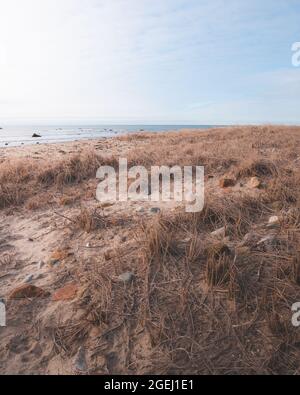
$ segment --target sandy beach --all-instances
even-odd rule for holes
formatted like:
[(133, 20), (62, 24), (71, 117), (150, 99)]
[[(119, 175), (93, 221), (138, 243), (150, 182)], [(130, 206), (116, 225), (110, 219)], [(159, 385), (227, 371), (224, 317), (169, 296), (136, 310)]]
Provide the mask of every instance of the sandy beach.
[[(291, 325), (291, 305), (300, 299), (300, 267), (299, 248), (300, 226), (299, 186), (300, 176), (300, 127), (249, 126), (198, 131), (194, 130), (156, 134), (144, 133), (107, 139), (7, 148), (0, 149), (0, 296), (6, 304), (7, 326), (0, 329), (0, 373), (5, 374), (255, 374), (300, 373), (299, 331)], [(205, 208), (201, 213), (187, 214), (180, 203), (122, 202), (103, 204), (96, 200), (96, 171), (100, 164), (108, 164), (116, 168), (119, 157), (127, 158), (130, 165), (142, 165), (148, 168), (153, 165), (203, 165), (205, 169)]]

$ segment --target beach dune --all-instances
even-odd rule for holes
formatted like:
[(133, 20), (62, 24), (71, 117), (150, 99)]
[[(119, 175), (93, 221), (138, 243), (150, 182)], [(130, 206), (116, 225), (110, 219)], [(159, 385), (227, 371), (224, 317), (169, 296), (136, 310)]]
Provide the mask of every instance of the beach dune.
[[(0, 148), (0, 298), (5, 303), (7, 319), (6, 327), (0, 328), (0, 373), (5, 374), (214, 374), (298, 374), (300, 355), (298, 347), (300, 332), (292, 323), (292, 305), (299, 301), (300, 287), (300, 193), (300, 127), (262, 125), (176, 131), (167, 133), (139, 133), (116, 137), (55, 144)], [(100, 165), (108, 165), (118, 169), (119, 158), (127, 158), (129, 166), (205, 166), (205, 205), (202, 212), (190, 214), (186, 212), (181, 202), (121, 202), (101, 203), (96, 198), (96, 172)]]

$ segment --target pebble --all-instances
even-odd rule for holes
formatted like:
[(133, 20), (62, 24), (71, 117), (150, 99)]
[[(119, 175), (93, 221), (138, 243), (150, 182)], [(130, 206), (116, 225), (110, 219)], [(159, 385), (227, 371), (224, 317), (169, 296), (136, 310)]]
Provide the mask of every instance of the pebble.
[(118, 280), (123, 282), (125, 283), (129, 283), (133, 280), (134, 276), (135, 275), (131, 272), (127, 272), (125, 273), (124, 273), (118, 277)]
[(280, 225), (279, 217), (277, 216), (272, 216), (269, 220), (267, 226), (269, 228), (276, 227)]
[(25, 279), (25, 283), (31, 283), (34, 279), (34, 275), (30, 275)]
[(257, 177), (252, 177), (249, 182), (249, 186), (254, 189), (262, 187), (261, 186), (261, 180)]
[(223, 227), (219, 229), (216, 229), (218, 230), (212, 232), (211, 235), (211, 236), (222, 239), (223, 238), (225, 238), (226, 234), (226, 229), (227, 228)]

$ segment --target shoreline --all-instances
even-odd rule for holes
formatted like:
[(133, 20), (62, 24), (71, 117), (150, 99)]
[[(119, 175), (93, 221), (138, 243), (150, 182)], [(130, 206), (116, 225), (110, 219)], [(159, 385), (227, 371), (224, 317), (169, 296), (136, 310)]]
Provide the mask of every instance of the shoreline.
[(114, 149), (118, 145), (123, 146), (125, 141), (129, 141), (135, 138), (139, 139), (143, 139), (144, 136), (149, 137), (158, 138), (172, 134), (178, 135), (182, 133), (206, 133), (213, 130), (217, 130), (220, 128), (211, 128), (205, 129), (185, 129), (154, 132), (148, 131), (128, 133), (116, 136), (93, 138), (88, 138), (59, 142), (41, 142), (37, 141), (31, 144), (18, 145), (14, 146), (0, 146), (0, 158), (14, 157), (29, 157), (37, 152), (43, 155), (47, 155), (47, 153), (58, 154), (64, 151), (64, 154), (68, 154), (78, 152), (83, 149), (95, 149), (99, 151), (102, 148), (106, 150), (110, 147)]
[[(215, 128), (213, 125), (118, 125), (104, 125), (107, 127), (102, 126), (78, 127), (66, 126), (61, 128), (50, 126), (32, 127), (28, 126), (20, 127), (9, 127), (0, 131), (0, 147), (10, 147), (37, 144), (63, 143), (68, 142), (95, 139), (119, 137), (129, 134), (144, 133), (166, 133), (172, 131), (179, 131), (184, 129), (189, 130)], [(33, 138), (34, 134), (40, 135), (40, 138)], [(4, 138), (6, 132), (10, 137)]]

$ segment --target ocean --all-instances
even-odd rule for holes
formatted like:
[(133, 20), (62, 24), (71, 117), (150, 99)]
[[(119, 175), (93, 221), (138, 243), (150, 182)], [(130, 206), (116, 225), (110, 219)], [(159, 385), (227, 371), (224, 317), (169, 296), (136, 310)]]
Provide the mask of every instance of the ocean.
[[(51, 125), (31, 126), (25, 125), (23, 126), (3, 126), (0, 129), (0, 147), (6, 147), (44, 143), (55, 143), (79, 140), (88, 139), (107, 138), (129, 133), (133, 133), (145, 131), (155, 132), (185, 129), (205, 129), (215, 127), (211, 125), (95, 125), (91, 126), (87, 125)], [(41, 136), (40, 138), (34, 138), (31, 136), (35, 133)]]

